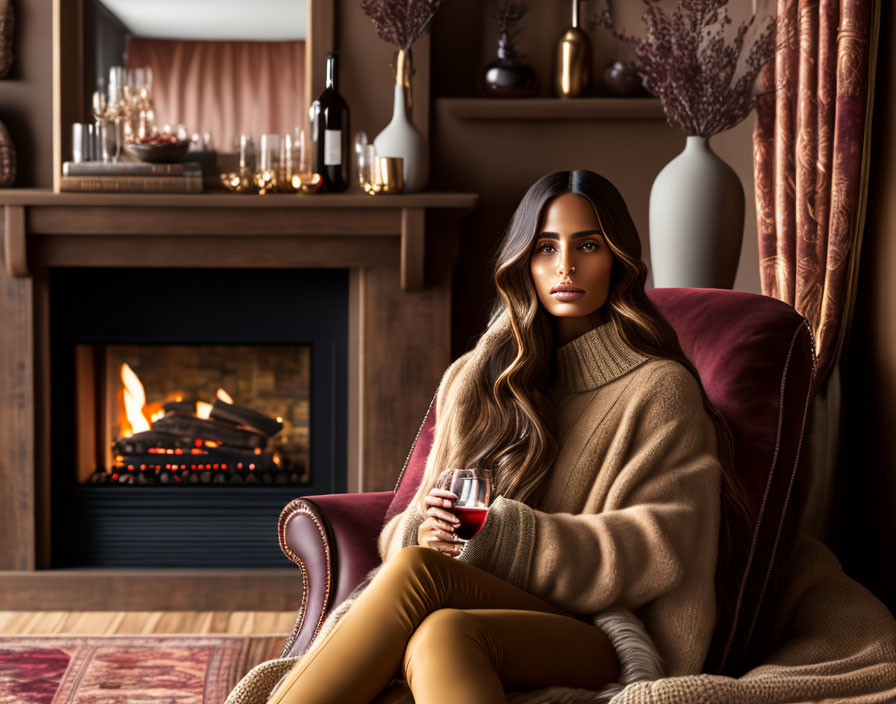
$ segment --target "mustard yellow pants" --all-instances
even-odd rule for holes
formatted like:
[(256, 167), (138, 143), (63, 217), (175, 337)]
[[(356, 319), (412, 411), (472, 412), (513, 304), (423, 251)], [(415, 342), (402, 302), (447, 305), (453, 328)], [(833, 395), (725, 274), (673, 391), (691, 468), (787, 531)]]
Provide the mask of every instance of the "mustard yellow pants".
[(430, 548), (416, 546), (404, 548), (382, 568), (344, 616), (317, 647), (299, 660), (269, 700), (269, 704), (370, 704), (392, 679), (404, 675), (417, 704), (493, 704), (506, 702), (504, 690), (522, 690), (558, 685), (596, 690), (618, 678), (618, 664), (611, 644), (600, 629), (563, 613), (554, 606), (493, 575)]

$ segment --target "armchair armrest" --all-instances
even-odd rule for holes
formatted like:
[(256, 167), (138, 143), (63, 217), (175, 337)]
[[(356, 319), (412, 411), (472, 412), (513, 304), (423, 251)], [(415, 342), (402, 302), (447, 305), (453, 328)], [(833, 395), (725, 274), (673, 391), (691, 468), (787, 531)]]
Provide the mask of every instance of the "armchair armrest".
[(387, 509), (394, 495), (391, 491), (348, 494), (321, 495), (297, 499), (288, 504), (281, 513), (278, 524), (278, 534), (281, 550), (302, 572), (302, 596), (296, 623), (284, 649), (284, 655), (302, 652), (318, 631), (333, 604), (341, 603), (360, 582), (366, 574), (380, 562), (376, 541), (384, 522)]

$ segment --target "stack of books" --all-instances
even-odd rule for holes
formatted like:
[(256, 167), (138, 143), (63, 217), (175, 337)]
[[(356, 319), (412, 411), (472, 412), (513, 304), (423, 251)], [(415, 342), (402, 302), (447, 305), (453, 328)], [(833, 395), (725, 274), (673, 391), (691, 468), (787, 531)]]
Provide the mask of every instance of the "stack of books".
[(203, 189), (203, 175), (198, 163), (169, 163), (159, 164), (139, 162), (109, 162), (85, 161), (85, 162), (64, 162), (61, 190), (69, 192), (167, 193), (200, 193)]

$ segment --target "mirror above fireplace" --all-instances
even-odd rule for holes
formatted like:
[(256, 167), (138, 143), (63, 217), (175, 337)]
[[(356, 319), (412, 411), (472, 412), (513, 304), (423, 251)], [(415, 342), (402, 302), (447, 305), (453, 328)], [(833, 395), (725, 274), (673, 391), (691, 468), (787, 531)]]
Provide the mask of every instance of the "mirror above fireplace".
[(111, 73), (121, 67), (140, 76), (124, 84), (137, 94), (145, 87), (153, 109), (153, 128), (171, 133), (181, 126), (187, 135), (197, 135), (203, 148), (227, 152), (238, 151), (240, 134), (288, 134), (306, 121), (306, 43), (308, 32), (308, 1), (264, 0), (250, 4), (208, 0), (148, 2), (141, 0), (84, 0), (84, 112), (92, 114), (95, 90), (103, 94), (110, 105), (118, 99), (114, 94), (121, 79)]
[(63, 162), (72, 158), (72, 123), (93, 121), (93, 92), (108, 91), (110, 67), (152, 68), (152, 96), (157, 128), (184, 126), (182, 132), (209, 140), (217, 151), (234, 152), (234, 141), (240, 134), (289, 133), (305, 121), (309, 104), (323, 90), (325, 55), (334, 48), (334, 0), (262, 0), (250, 3), (208, 0), (147, 2), (143, 0), (53, 0), (57, 54), (54, 58), (54, 191), (60, 192)]

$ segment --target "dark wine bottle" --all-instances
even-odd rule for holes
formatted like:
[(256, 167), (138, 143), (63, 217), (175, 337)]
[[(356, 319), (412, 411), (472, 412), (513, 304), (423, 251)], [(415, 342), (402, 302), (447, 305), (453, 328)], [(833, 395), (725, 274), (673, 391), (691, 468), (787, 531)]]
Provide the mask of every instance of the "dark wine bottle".
[(338, 53), (330, 52), (327, 57), (326, 72), (326, 87), (318, 99), (317, 128), (317, 171), (322, 179), (322, 190), (334, 192), (343, 192), (349, 186), (349, 139), (350, 131), (348, 106), (336, 88), (338, 72)]

